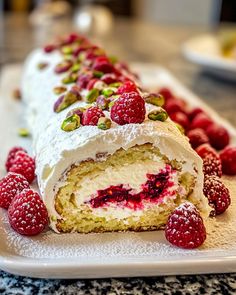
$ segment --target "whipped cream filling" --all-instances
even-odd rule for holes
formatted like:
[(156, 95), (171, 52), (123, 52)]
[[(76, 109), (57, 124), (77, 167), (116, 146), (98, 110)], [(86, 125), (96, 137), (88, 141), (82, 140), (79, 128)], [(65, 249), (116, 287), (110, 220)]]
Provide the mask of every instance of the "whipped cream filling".
[[(53, 87), (61, 85), (62, 75), (56, 75), (54, 72), (54, 67), (61, 59), (60, 53), (56, 52), (46, 54), (40, 49), (34, 51), (28, 58), (24, 68), (22, 80), (22, 90), (23, 98), (27, 106), (29, 127), (33, 136), (33, 147), (36, 158), (36, 172), (41, 193), (48, 210), (50, 216), (61, 218), (55, 209), (55, 196), (59, 188), (66, 184), (66, 172), (70, 169), (71, 165), (76, 165), (88, 159), (98, 160), (97, 155), (101, 153), (105, 153), (105, 155), (111, 155), (121, 148), (126, 150), (133, 146), (150, 143), (159, 148), (161, 154), (165, 155), (170, 160), (176, 160), (182, 164), (182, 172), (188, 172), (196, 178), (196, 185), (193, 191), (193, 197), (199, 202), (199, 206), (203, 210), (208, 208), (206, 199), (202, 193), (203, 182), (202, 165), (202, 160), (191, 147), (186, 137), (180, 133), (175, 124), (170, 120), (163, 122), (152, 121), (147, 119), (141, 124), (130, 124), (119, 126), (113, 122), (111, 128), (105, 131), (99, 129), (95, 126), (83, 126), (71, 132), (65, 132), (61, 130), (61, 125), (68, 111), (76, 107), (83, 106), (85, 102), (78, 102), (59, 113), (54, 113), (53, 106), (58, 96), (53, 93)], [(40, 72), (36, 66), (41, 62), (48, 62), (49, 66)], [(152, 106), (146, 104), (147, 110), (151, 110)], [(50, 225), (55, 230), (56, 221)]]

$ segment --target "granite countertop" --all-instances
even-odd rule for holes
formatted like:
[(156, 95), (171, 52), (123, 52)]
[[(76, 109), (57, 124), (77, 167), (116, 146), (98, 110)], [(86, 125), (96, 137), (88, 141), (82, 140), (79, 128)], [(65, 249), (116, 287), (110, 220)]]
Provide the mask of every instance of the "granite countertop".
[[(118, 19), (115, 24), (113, 31), (102, 37), (91, 36), (104, 46), (113, 54), (121, 57), (125, 60), (157, 63), (167, 67), (183, 83), (194, 92), (201, 97), (224, 117), (228, 119), (236, 126), (236, 118), (235, 114), (236, 104), (235, 93), (236, 87), (235, 83), (218, 79), (203, 72), (196, 66), (186, 61), (181, 54), (181, 44), (191, 36), (211, 30), (207, 28), (191, 27), (174, 27), (144, 23), (134, 20)], [(53, 280), (33, 279), (11, 275), (0, 271), (0, 294), (117, 294), (236, 294), (236, 274), (199, 275), (139, 278), (105, 279), (87, 280)], [(40, 29), (31, 27), (26, 16), (12, 14), (0, 19), (0, 66), (9, 63), (22, 62), (31, 49), (44, 43), (54, 34), (61, 34), (71, 30), (71, 23), (67, 21), (46, 29)]]

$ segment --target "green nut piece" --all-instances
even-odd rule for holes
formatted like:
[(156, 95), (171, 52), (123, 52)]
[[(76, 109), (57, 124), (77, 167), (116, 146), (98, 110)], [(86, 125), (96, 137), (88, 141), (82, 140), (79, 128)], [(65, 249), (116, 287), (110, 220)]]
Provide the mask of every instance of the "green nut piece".
[(64, 131), (69, 132), (74, 130), (80, 127), (80, 117), (77, 115), (75, 114), (71, 116), (66, 118), (63, 122), (61, 126), (61, 129)]
[(30, 134), (29, 130), (25, 128), (20, 128), (18, 131), (19, 136), (24, 137), (28, 137)]
[(116, 90), (117, 89), (111, 88), (105, 88), (102, 90), (102, 94), (107, 97), (110, 97)]
[(58, 113), (65, 109), (77, 101), (80, 100), (80, 95), (71, 91), (68, 91), (65, 95), (61, 95), (54, 104), (54, 112), (56, 112)]
[(86, 101), (87, 103), (91, 103), (95, 102), (97, 98), (99, 95), (99, 90), (96, 88), (94, 88), (90, 90), (86, 97)]
[(117, 88), (123, 84), (120, 82), (115, 82), (110, 84), (109, 83), (109, 87), (113, 87)]
[(69, 46), (63, 46), (61, 50), (63, 54), (68, 55), (72, 54), (73, 52), (73, 48)]
[(177, 123), (175, 123), (176, 127), (178, 128), (181, 133), (181, 134), (185, 134), (185, 130), (182, 125), (181, 125)]
[(101, 78), (104, 74), (103, 72), (99, 71), (93, 71), (93, 76), (97, 78)]
[(68, 89), (66, 87), (62, 86), (58, 86), (53, 88), (53, 92), (58, 95), (59, 94), (65, 93), (64, 92)]
[(78, 72), (81, 66), (80, 63), (75, 63), (70, 70), (72, 71), (70, 72)]
[(160, 121), (162, 121), (163, 122), (167, 120), (168, 116), (167, 112), (164, 109), (160, 108), (161, 109), (154, 110), (149, 113), (148, 116), (149, 119), (152, 120), (157, 121), (155, 120)]
[(160, 107), (164, 105), (165, 101), (164, 97), (161, 95), (159, 94), (151, 93), (144, 96), (144, 98), (145, 102), (156, 106), (160, 106)]
[(37, 68), (40, 70), (41, 70), (45, 69), (48, 65), (49, 64), (45, 62), (41, 62), (37, 64)]
[(69, 75), (69, 76), (64, 77), (61, 81), (63, 84), (70, 84), (74, 82), (74, 81), (73, 77)]
[(115, 56), (109, 56), (109, 61), (113, 64), (115, 64), (118, 60), (119, 59)]
[(100, 117), (98, 121), (98, 124), (97, 125), (99, 129), (106, 130), (111, 128), (111, 120), (108, 118), (104, 117)]

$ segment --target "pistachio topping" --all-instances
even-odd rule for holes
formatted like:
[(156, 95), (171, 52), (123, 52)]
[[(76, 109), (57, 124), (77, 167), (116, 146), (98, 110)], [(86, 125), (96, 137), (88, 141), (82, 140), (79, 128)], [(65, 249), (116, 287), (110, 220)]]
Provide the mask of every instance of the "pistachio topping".
[(91, 103), (95, 102), (97, 98), (99, 95), (99, 90), (96, 88), (94, 88), (90, 90), (86, 96), (86, 102)]
[(115, 82), (110, 84), (109, 83), (109, 87), (113, 87), (117, 88), (123, 84), (120, 82)]
[(41, 70), (45, 69), (48, 65), (49, 64), (45, 62), (41, 62), (37, 64), (37, 68), (40, 70)]
[(99, 71), (93, 71), (93, 76), (97, 78), (101, 78), (104, 74), (103, 72)]
[(178, 128), (181, 133), (181, 134), (185, 134), (185, 130), (181, 124), (180, 126), (180, 124), (175, 122), (176, 127)]
[(111, 100), (103, 95), (99, 95), (96, 100), (96, 102), (97, 106), (103, 110), (105, 110), (109, 108), (109, 104)]
[(145, 94), (143, 98), (144, 98), (145, 102), (156, 106), (163, 106), (165, 102), (165, 101), (164, 97), (160, 94), (150, 93), (151, 94), (147, 93), (149, 94)]
[(28, 137), (30, 134), (29, 130), (26, 128), (19, 128), (18, 133), (19, 136), (24, 137)]
[(164, 109), (160, 108), (155, 110), (154, 110), (150, 112), (149, 111), (148, 118), (151, 120), (157, 121), (155, 120), (161, 121), (163, 122), (167, 120), (168, 116), (167, 112)]
[(64, 93), (67, 89), (66, 87), (62, 86), (58, 86), (53, 88), (53, 92), (56, 94), (60, 94)]
[(73, 65), (70, 70), (72, 71), (70, 72), (78, 72), (81, 66), (80, 63), (77, 63), (73, 64)]
[(66, 116), (67, 118), (74, 115), (75, 114), (79, 116), (81, 119), (81, 117), (83, 113), (86, 109), (82, 107), (77, 107), (79, 108), (75, 108), (69, 111)]
[(66, 72), (72, 67), (72, 61), (68, 60), (65, 60), (61, 62), (62, 63), (57, 64), (55, 68), (55, 72), (58, 74)]
[(69, 55), (73, 53), (73, 48), (70, 46), (63, 46), (61, 49), (62, 53), (66, 55)]
[(98, 121), (98, 124), (97, 125), (99, 129), (106, 130), (111, 128), (111, 120), (109, 118), (105, 117), (100, 117)]
[(59, 112), (60, 112), (66, 108), (80, 99), (80, 95), (79, 97), (78, 94), (77, 94), (71, 91), (69, 91), (64, 95), (60, 96), (56, 102), (55, 101), (54, 107), (54, 111), (58, 113)]
[(68, 117), (63, 121), (63, 122), (61, 126), (61, 129), (64, 131), (69, 132), (74, 130), (80, 127), (80, 117), (76, 114), (73, 115)]
[(116, 92), (116, 88), (110, 88), (112, 87), (108, 88), (104, 88), (102, 91), (102, 94), (107, 97), (109, 97), (114, 93)]

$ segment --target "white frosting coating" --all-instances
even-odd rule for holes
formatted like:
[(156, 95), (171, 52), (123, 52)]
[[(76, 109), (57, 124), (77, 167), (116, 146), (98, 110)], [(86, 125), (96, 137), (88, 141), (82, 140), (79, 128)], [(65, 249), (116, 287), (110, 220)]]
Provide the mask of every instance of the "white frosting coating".
[[(28, 120), (33, 136), (33, 146), (36, 158), (36, 172), (40, 189), (44, 200), (49, 211), (49, 215), (58, 216), (54, 206), (54, 199), (56, 191), (59, 187), (63, 185), (63, 181), (59, 181), (64, 173), (71, 165), (89, 159), (96, 159), (96, 154), (101, 153), (105, 153), (112, 154), (119, 149), (122, 148), (126, 150), (135, 145), (150, 143), (159, 148), (161, 153), (165, 155), (171, 160), (175, 159), (183, 163), (183, 171), (187, 171), (196, 177), (197, 181), (193, 194), (195, 198), (200, 200), (205, 208), (206, 204), (205, 198), (202, 193), (203, 180), (202, 167), (202, 160), (191, 147), (186, 137), (181, 135), (174, 123), (170, 120), (163, 122), (146, 120), (141, 124), (129, 124), (120, 126), (112, 122), (112, 128), (105, 131), (99, 129), (95, 126), (84, 126), (77, 129), (72, 132), (63, 132), (60, 127), (68, 111), (73, 108), (84, 104), (82, 101), (74, 104), (60, 113), (54, 113), (53, 106), (58, 96), (53, 93), (53, 87), (62, 85), (60, 82), (64, 74), (56, 75), (53, 70), (55, 66), (62, 59), (58, 52), (46, 54), (40, 49), (33, 52), (28, 58), (25, 64), (22, 80), (22, 91), (24, 100), (27, 106), (27, 112)], [(37, 69), (37, 64), (41, 62), (48, 62), (49, 66), (41, 71)], [(146, 108), (150, 108), (149, 104)]]

